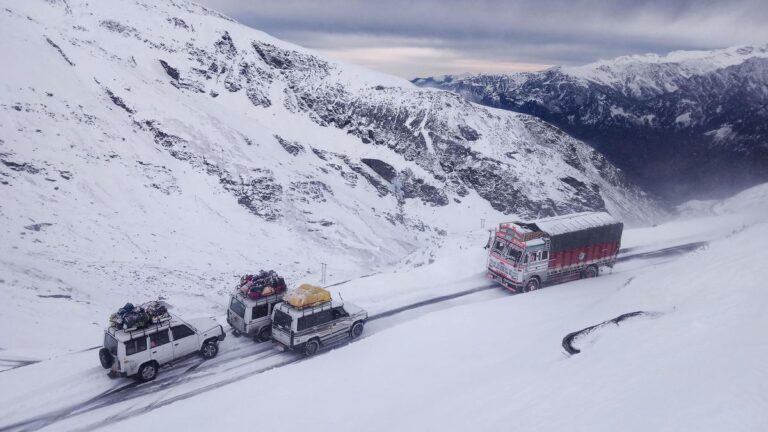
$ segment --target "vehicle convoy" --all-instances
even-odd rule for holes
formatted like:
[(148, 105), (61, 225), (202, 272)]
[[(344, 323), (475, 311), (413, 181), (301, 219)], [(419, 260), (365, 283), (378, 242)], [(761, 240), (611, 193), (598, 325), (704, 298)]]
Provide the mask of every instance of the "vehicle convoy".
[(184, 357), (198, 353), (206, 359), (214, 358), (218, 352), (218, 342), (223, 341), (226, 335), (222, 327), (212, 318), (203, 318), (184, 320), (174, 315), (166, 314), (168, 316), (140, 328), (125, 329), (112, 325), (104, 330), (104, 343), (98, 354), (103, 367), (109, 370), (110, 377), (134, 377), (141, 381), (152, 381), (157, 375), (160, 367)]
[(330, 294), (321, 288), (305, 284), (286, 295), (285, 301), (276, 305), (272, 314), (272, 340), (278, 349), (286, 349), (302, 353), (308, 356), (312, 356), (320, 350), (361, 336), (368, 316), (367, 312), (355, 305), (332, 300)]
[(612, 267), (616, 260), (620, 247), (623, 225), (606, 212), (585, 212), (541, 219), (534, 221), (520, 221), (501, 223), (496, 230), (491, 231), (487, 269), (489, 277), (515, 292), (527, 292), (539, 289), (544, 283), (553, 284), (581, 278), (598, 277), (601, 267)]
[(237, 337), (243, 334), (247, 334), (257, 341), (262, 342), (270, 340), (271, 328), (271, 315), (275, 305), (283, 301), (283, 294), (286, 290), (285, 280), (273, 271), (262, 271), (257, 274), (242, 276), (238, 285), (231, 295), (227, 315), (227, 321), (233, 330), (233, 335)]

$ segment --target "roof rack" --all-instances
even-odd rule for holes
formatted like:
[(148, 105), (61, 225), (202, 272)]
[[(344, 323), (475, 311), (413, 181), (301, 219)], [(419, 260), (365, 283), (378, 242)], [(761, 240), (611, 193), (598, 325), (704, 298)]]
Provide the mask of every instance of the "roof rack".
[(161, 330), (167, 327), (170, 328), (170, 323), (174, 316), (169, 315), (160, 319), (156, 322), (153, 321), (150, 325), (140, 328), (123, 329), (110, 326), (106, 330), (111, 336), (116, 337), (117, 332), (124, 331), (129, 337), (130, 340), (139, 337), (146, 336), (151, 333)]
[(296, 311), (301, 313), (302, 317), (308, 315), (306, 314), (311, 314), (325, 310), (333, 308), (333, 299), (326, 301), (306, 306), (300, 308), (294, 306), (287, 302), (284, 302), (287, 306)]

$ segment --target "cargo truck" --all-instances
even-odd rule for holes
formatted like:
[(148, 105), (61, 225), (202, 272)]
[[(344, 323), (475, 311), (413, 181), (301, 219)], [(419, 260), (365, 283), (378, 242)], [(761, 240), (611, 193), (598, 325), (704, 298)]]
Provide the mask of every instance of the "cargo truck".
[(623, 225), (606, 212), (585, 212), (530, 221), (518, 221), (499, 224), (498, 228), (491, 231), (491, 236), (488, 243), (489, 253), (487, 261), (488, 276), (514, 292), (528, 292), (538, 289), (545, 284), (553, 284), (578, 279), (598, 276), (601, 268), (612, 267), (616, 260), (620, 247)]

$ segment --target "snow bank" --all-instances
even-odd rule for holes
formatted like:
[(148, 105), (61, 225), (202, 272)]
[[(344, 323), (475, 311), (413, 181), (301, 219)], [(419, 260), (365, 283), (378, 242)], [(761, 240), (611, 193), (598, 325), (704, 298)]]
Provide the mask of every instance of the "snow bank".
[[(768, 367), (764, 361), (768, 347), (760, 333), (768, 326), (768, 317), (763, 310), (768, 298), (764, 245), (768, 237), (768, 220), (764, 217), (735, 233), (722, 231), (708, 247), (667, 263), (659, 262), (591, 280), (563, 284), (534, 293), (467, 305), (429, 314), (378, 332), (363, 340), (308, 361), (275, 370), (118, 424), (119, 431), (162, 425), (207, 429), (239, 427), (243, 422), (236, 402), (250, 397), (280, 401), (258, 416), (259, 427), (286, 430), (326, 429), (345, 430), (499, 430), (680, 431), (765, 430), (768, 426)], [(637, 309), (660, 314), (655, 318), (638, 318), (601, 331), (579, 343), (582, 353), (568, 358), (559, 344), (565, 334)], [(727, 201), (732, 208), (763, 202), (759, 188)], [(296, 407), (312, 407), (297, 415)]]

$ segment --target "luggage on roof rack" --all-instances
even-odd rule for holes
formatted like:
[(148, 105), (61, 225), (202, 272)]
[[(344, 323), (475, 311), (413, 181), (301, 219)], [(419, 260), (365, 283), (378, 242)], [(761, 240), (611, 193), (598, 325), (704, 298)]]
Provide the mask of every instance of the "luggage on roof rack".
[(295, 308), (301, 309), (326, 303), (331, 301), (331, 296), (328, 291), (320, 287), (309, 284), (302, 284), (302, 285), (286, 294), (285, 299), (286, 302)]
[(257, 274), (249, 274), (242, 276), (236, 290), (248, 298), (255, 299), (285, 292), (287, 288), (284, 279), (277, 274), (274, 270), (266, 271), (262, 270)]
[(140, 329), (152, 324), (156, 324), (165, 321), (170, 320), (171, 316), (168, 312), (167, 307), (162, 301), (149, 301), (137, 307), (131, 303), (127, 303), (115, 313), (111, 314), (110, 319), (110, 326), (119, 329), (131, 330)]

